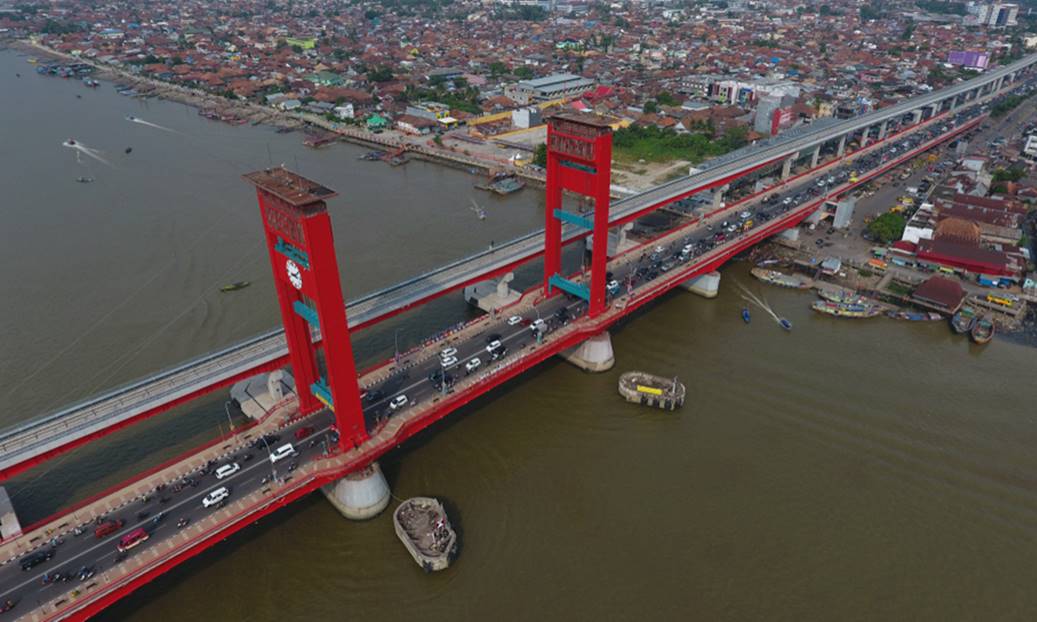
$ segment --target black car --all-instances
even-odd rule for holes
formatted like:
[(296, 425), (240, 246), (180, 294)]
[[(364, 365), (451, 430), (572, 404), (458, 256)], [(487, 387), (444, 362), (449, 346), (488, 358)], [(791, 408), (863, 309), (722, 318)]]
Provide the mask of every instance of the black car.
[(23, 571), (27, 571), (38, 565), (51, 559), (55, 553), (54, 549), (45, 549), (33, 553), (20, 559), (20, 566)]
[(564, 326), (570, 320), (570, 316), (568, 311), (564, 306), (556, 311), (555, 316), (560, 323)]
[(495, 341), (500, 341), (503, 339), (502, 335), (495, 333), (485, 336), (485, 344), (489, 344)]

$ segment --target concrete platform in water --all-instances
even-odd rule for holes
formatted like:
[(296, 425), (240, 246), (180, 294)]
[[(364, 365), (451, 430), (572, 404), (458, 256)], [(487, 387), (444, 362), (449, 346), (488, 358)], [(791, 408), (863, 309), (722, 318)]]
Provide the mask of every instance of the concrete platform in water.
[(437, 499), (426, 497), (414, 497), (401, 503), (393, 513), (393, 520), (396, 533), (416, 562), (427, 572), (438, 571), (448, 568), (456, 554), (458, 545), (457, 536), (450, 524), (444, 507)]
[(682, 406), (686, 395), (686, 387), (675, 378), (665, 378), (638, 371), (632, 371), (621, 374), (618, 385), (619, 392), (627, 401), (655, 407), (667, 410), (673, 410)]

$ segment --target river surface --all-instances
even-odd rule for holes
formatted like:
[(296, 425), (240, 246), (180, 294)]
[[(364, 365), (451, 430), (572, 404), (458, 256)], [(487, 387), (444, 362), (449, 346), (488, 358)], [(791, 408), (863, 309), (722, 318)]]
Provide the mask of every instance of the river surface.
[[(749, 277), (744, 263), (725, 267), (721, 295), (713, 301), (674, 291), (612, 331), (618, 365), (607, 374), (587, 375), (559, 361), (550, 361), (441, 422), (382, 460), (395, 496), (434, 495), (445, 501), (463, 540), (460, 558), (450, 570), (428, 577), (415, 566), (394, 535), (388, 513), (364, 524), (345, 521), (317, 494), (286, 508), (176, 569), (106, 612), (100, 619), (133, 621), (337, 619), (394, 620), (688, 620), (1032, 620), (1037, 614), (1037, 457), (1033, 379), (1037, 350), (999, 339), (981, 349), (950, 333), (946, 324), (836, 320), (811, 313), (808, 295), (763, 287)], [(330, 204), (345, 292), (350, 299), (541, 225), (543, 194), (532, 187), (503, 200), (475, 191), (467, 173), (417, 161), (398, 169), (355, 159), (365, 150), (345, 144), (314, 152), (301, 146), (300, 135), (212, 123), (183, 105), (121, 98), (107, 82), (99, 89), (36, 74), (22, 56), (0, 51), (0, 261), (0, 425), (16, 424), (78, 399), (276, 326), (278, 317), (253, 191), (239, 175), (281, 161), (341, 193)], [(201, 442), (227, 423), (221, 394), (123, 431), (6, 483), (24, 523), (30, 522)], [(358, 336), (358, 356), (368, 363), (390, 355), (397, 327), (402, 348), (470, 313), (457, 295)], [(617, 376), (630, 368), (680, 377), (689, 386), (690, 402), (675, 414), (628, 405), (616, 393)], [(743, 325), (736, 280), (765, 296), (796, 328), (787, 334), (760, 313)], [(71, 137), (103, 152), (111, 166), (81, 158), (60, 144)], [(220, 295), (220, 284), (251, 280), (249, 289)], [(480, 222), (470, 208), (470, 197), (485, 205), (489, 218)], [(129, 114), (170, 129), (166, 131), (126, 121)]]

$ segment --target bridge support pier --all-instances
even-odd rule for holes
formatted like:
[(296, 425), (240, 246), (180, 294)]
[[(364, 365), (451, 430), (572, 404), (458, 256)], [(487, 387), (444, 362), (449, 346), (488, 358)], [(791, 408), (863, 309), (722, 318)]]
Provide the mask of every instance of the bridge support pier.
[(916, 110), (912, 111), (913, 119), (912, 124), (915, 125), (921, 122), (923, 116), (923, 112), (920, 108)]
[(489, 313), (517, 301), (521, 296), (520, 292), (513, 291), (508, 284), (514, 279), (514, 274), (509, 272), (498, 279), (484, 281), (465, 287), (463, 291), (464, 299), (470, 304)]
[(718, 294), (719, 287), (721, 276), (718, 271), (713, 271), (688, 280), (678, 286), (689, 292), (696, 294), (705, 298), (715, 298)]
[(810, 168), (813, 169), (817, 167), (819, 162), (821, 149), (820, 144), (814, 148), (811, 158), (811, 163)]
[(845, 155), (846, 140), (847, 136), (845, 135), (840, 136), (837, 151), (837, 157), (841, 158)]
[[(638, 243), (629, 239), (628, 234), (633, 228), (633, 223), (626, 223), (624, 225), (610, 229), (608, 236), (607, 253), (610, 258), (615, 256), (633, 247), (638, 245)], [(593, 241), (594, 235), (592, 234), (585, 239), (585, 247), (588, 252), (593, 252)]]
[(344, 516), (351, 520), (365, 520), (375, 517), (387, 507), (391, 499), (390, 489), (377, 461), (366, 467), (348, 474), (333, 484), (322, 487), (321, 491), (332, 505)]
[(716, 210), (720, 209), (723, 205), (723, 199), (724, 195), (730, 186), (726, 184), (725, 185), (718, 187), (713, 190), (712, 201), (712, 209)]
[(579, 345), (559, 353), (560, 357), (579, 368), (587, 372), (603, 372), (612, 368), (615, 362), (613, 350), (609, 331), (605, 331), (588, 339)]
[(888, 127), (888, 119), (880, 124), (878, 136), (878, 140), (882, 140), (886, 138)]
[(791, 174), (792, 166), (796, 156), (794, 155), (786, 159), (783, 164), (781, 176), (782, 181), (788, 179)]

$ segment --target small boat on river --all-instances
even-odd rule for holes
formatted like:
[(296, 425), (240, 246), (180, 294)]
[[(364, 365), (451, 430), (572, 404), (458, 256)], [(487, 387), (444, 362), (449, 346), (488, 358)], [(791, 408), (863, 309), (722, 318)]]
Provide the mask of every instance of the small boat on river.
[(875, 317), (881, 313), (882, 309), (879, 305), (869, 304), (856, 304), (836, 303), (824, 300), (814, 301), (812, 307), (814, 311), (838, 317), (858, 319)]
[(221, 292), (230, 292), (239, 290), (250, 286), (250, 281), (239, 281), (234, 283), (222, 286), (220, 289)]
[(800, 275), (788, 275), (778, 271), (757, 267), (751, 269), (751, 274), (763, 282), (778, 286), (796, 289), (808, 289), (812, 286), (813, 280)]
[(449, 566), (457, 552), (458, 543), (456, 533), (451, 526), (442, 503), (436, 499), (428, 497), (415, 497), (402, 502), (393, 513), (393, 520), (396, 533), (418, 565), (427, 572), (443, 570)]
[(741, 316), (745, 324), (751, 323), (751, 315), (748, 306), (743, 306), (741, 312)]
[(980, 344), (987, 344), (993, 337), (996, 330), (994, 322), (988, 316), (984, 315), (976, 319), (972, 324), (970, 331), (970, 336), (975, 343)]

